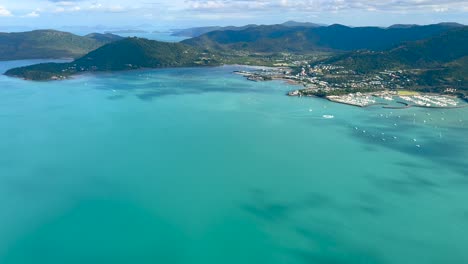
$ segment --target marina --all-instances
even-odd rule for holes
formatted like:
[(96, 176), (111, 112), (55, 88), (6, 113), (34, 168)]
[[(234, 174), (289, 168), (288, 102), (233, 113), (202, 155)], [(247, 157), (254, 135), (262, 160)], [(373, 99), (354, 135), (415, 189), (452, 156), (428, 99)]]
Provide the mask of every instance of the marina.
[[(351, 93), (343, 95), (327, 95), (325, 98), (333, 102), (360, 107), (378, 106), (379, 105), (384, 108), (399, 109), (405, 109), (411, 107), (434, 108), (438, 108), (442, 109), (447, 108), (462, 108), (468, 106), (465, 102), (453, 96), (430, 94), (421, 94), (417, 93), (413, 95), (400, 95), (395, 91), (378, 91), (380, 92), (362, 93), (359, 92), (355, 93)], [(289, 96), (297, 96), (301, 97), (303, 95), (299, 90), (295, 90), (288, 93)]]
[(371, 105), (375, 105), (376, 103), (375, 97), (371, 95), (365, 95), (358, 93), (356, 94), (351, 94), (340, 96), (327, 96), (327, 99), (334, 102), (345, 104), (362, 107), (366, 107)]
[(449, 96), (435, 95), (416, 95), (412, 96), (401, 96), (399, 97), (407, 102), (414, 104), (415, 106), (430, 107), (436, 107), (443, 108), (452, 107), (456, 107), (460, 105), (460, 102), (453, 98), (447, 97)]

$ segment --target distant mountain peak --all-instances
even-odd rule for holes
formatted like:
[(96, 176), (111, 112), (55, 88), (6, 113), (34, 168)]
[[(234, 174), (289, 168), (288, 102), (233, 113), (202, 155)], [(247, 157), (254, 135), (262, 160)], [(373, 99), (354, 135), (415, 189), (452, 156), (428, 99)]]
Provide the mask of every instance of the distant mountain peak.
[(288, 27), (281, 24), (277, 25), (259, 26), (237, 31), (216, 31), (205, 34), (198, 37), (182, 41), (184, 43), (206, 49), (237, 50), (246, 50), (256, 52), (294, 52), (299, 53), (315, 51), (347, 51), (363, 49), (374, 50), (384, 50), (408, 41), (414, 41), (429, 38), (440, 34), (443, 32), (454, 29), (453, 27), (444, 25), (430, 25), (398, 28), (389, 29), (377, 27), (351, 27), (339, 24), (335, 24), (325, 27)]
[(465, 25), (459, 23), (453, 22), (444, 22), (437, 24), (440, 25), (452, 27), (464, 27)]
[(341, 24), (333, 24), (329, 26), (327, 27), (329, 28), (351, 28), (351, 27)]
[[(388, 27), (390, 29), (403, 29), (415, 27), (420, 27), (423, 25), (411, 24), (395, 24)], [(459, 23), (453, 22), (440, 22), (442, 23), (434, 24), (435, 25), (447, 27), (453, 27), (455, 28), (460, 27), (464, 27), (465, 25)]]
[(96, 33), (85, 36), (80, 36), (67, 32), (49, 29), (42, 29), (33, 31), (9, 33), (0, 33), (0, 42), (2, 46), (0, 50), (0, 60), (33, 59), (68, 58), (76, 58), (84, 55), (91, 51), (96, 49), (107, 43), (122, 39), (121, 37), (114, 35), (109, 35)]
[(396, 29), (400, 28), (404, 29), (409, 28), (416, 27), (419, 25), (415, 24), (395, 24), (390, 26), (387, 28), (392, 29)]
[(315, 23), (307, 22), (300, 22), (292, 20), (290, 20), (280, 24), (280, 25), (288, 27), (321, 27), (325, 25)]

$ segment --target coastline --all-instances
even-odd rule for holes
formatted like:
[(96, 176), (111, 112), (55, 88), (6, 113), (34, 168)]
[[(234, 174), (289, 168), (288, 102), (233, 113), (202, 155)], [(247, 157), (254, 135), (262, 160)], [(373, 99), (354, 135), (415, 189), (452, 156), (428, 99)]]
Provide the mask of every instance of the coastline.
[[(430, 93), (425, 93), (417, 91), (409, 87), (400, 90), (392, 89), (378, 89), (372, 92), (370, 88), (358, 89), (354, 92), (345, 92), (348, 90), (335, 88), (328, 91), (333, 91), (332, 96), (326, 92), (321, 92), (321, 88), (308, 88), (290, 91), (285, 95), (301, 97), (304, 96), (322, 98), (333, 102), (362, 108), (374, 106), (379, 106), (390, 109), (406, 109), (412, 107), (416, 107), (434, 109), (451, 109), (468, 107), (468, 103), (467, 98), (459, 97), (454, 94)], [(298, 76), (290, 76), (286, 74), (277, 74), (286, 68), (285, 67), (276, 67), (270, 72), (264, 73), (240, 71), (234, 73), (242, 75), (251, 81), (259, 81), (280, 80), (290, 85), (301, 86), (307, 87), (306, 80), (302, 79)], [(393, 101), (397, 98), (404, 100), (395, 102), (404, 106), (398, 106), (392, 105), (386, 102), (377, 101), (378, 97), (387, 101)], [(266, 69), (261, 67), (259, 69)]]
[[(256, 65), (234, 64), (225, 64), (218, 65), (195, 65), (183, 67), (159, 67), (155, 68), (147, 67), (119, 70), (97, 71), (86, 71), (65, 75), (54, 75), (48, 78), (37, 80), (38, 79), (23, 78), (18, 76), (10, 75), (3, 73), (3, 75), (28, 81), (38, 81), (42, 82), (55, 81), (59, 81), (75, 79), (81, 76), (97, 74), (108, 74), (117, 72), (138, 71), (143, 71), (161, 69), (186, 68), (195, 68), (238, 67), (246, 70), (234, 70), (233, 73), (244, 76), (247, 80), (254, 81), (267, 81), (274, 80), (281, 81), (289, 85), (300, 86), (306, 87), (306, 84), (301, 79), (297, 79), (293, 76), (289, 76), (285, 72), (291, 71), (291, 67), (273, 67)], [(300, 97), (304, 96), (311, 97), (323, 98), (332, 102), (363, 108), (374, 106), (381, 106), (388, 109), (405, 109), (415, 107), (434, 109), (451, 109), (468, 107), (467, 99), (459, 98), (463, 105), (443, 106), (438, 106), (415, 104), (400, 101), (395, 102), (404, 106), (393, 106), (383, 102), (377, 102), (369, 97), (384, 97), (383, 95), (379, 95), (374, 92), (366, 93), (359, 92), (346, 94), (339, 96), (332, 95), (318, 96), (309, 93), (305, 94), (300, 90), (293, 90), (287, 93), (288, 96), (296, 96)], [(421, 93), (423, 96), (430, 96), (449, 97), (449, 95), (425, 93)], [(395, 93), (395, 91), (387, 90), (381, 90), (387, 96), (391, 93)], [(343, 100), (345, 96), (352, 98), (357, 98), (353, 100)], [(261, 71), (260, 73), (256, 72), (244, 71), (249, 69), (254, 70)], [(404, 95), (392, 94), (392, 101), (394, 96), (398, 97)], [(420, 93), (415, 92), (411, 94), (419, 95)], [(360, 95), (365, 97), (364, 102)]]

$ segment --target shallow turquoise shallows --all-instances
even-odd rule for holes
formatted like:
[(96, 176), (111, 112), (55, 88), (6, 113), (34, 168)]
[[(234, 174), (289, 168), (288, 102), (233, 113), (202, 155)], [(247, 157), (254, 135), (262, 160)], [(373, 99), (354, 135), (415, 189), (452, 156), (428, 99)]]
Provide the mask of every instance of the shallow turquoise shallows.
[[(231, 72), (242, 67), (225, 67), (212, 68), (151, 70), (80, 76), (72, 80), (51, 82), (32, 82), (0, 76), (0, 264), (156, 264), (160, 263), (203, 264), (259, 263), (378, 264), (427, 264), (468, 263), (468, 109), (432, 110), (417, 108), (393, 110), (374, 107), (362, 109), (313, 98), (292, 98), (284, 95), (294, 87), (281, 82), (251, 82)], [(11, 67), (29, 64), (32, 60), (0, 63), (1, 72)], [(332, 120), (322, 115), (334, 115)]]

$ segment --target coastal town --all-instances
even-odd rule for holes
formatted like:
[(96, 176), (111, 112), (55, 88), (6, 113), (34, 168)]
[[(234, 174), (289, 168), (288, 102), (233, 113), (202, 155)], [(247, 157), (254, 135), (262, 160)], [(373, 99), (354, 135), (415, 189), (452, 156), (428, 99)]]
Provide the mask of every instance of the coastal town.
[(301, 67), (266, 67), (249, 71), (236, 71), (235, 73), (243, 76), (251, 81), (260, 81), (283, 80), (289, 83), (302, 86), (302, 88), (288, 92), (287, 95), (300, 97), (305, 96), (312, 96), (324, 98), (334, 102), (361, 107), (376, 105), (393, 108), (423, 107), (432, 108), (446, 108), (463, 107), (468, 104), (462, 102), (468, 98), (456, 98), (460, 96), (455, 88), (445, 88), (442, 93), (438, 93), (422, 91), (415, 91), (411, 88), (415, 86), (416, 82), (412, 73), (404, 70), (385, 70), (377, 73), (369, 74), (361, 74), (345, 68), (341, 66), (320, 64), (312, 66), (304, 63)]

